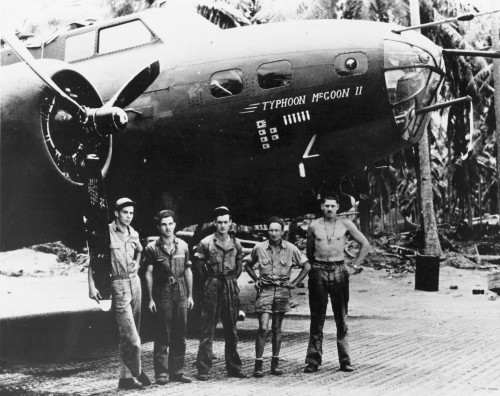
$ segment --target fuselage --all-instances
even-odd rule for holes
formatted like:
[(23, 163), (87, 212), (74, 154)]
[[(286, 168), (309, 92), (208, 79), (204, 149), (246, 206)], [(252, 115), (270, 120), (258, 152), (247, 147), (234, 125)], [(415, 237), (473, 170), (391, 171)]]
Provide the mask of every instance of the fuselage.
[[(221, 30), (202, 19), (198, 28), (155, 10), (68, 32), (44, 47), (44, 55), (66, 60), (94, 86), (104, 103), (143, 66), (155, 60), (160, 60), (161, 75), (129, 108), (129, 122), (126, 130), (113, 137), (111, 162), (106, 177), (108, 197), (132, 196), (145, 206), (148, 217), (169, 200), (173, 200), (185, 225), (209, 218), (209, 209), (219, 204), (230, 205), (237, 221), (244, 223), (260, 222), (270, 215), (292, 216), (310, 211), (318, 189), (332, 186), (345, 175), (409, 146), (418, 140), (426, 124), (425, 116), (415, 116), (414, 110), (431, 104), (443, 73), (443, 64), (439, 48), (414, 31), (395, 35), (392, 25), (362, 21), (332, 20), (288, 22)], [(113, 37), (112, 29), (117, 29), (115, 37), (133, 32), (135, 43), (132, 47), (115, 49), (104, 46), (106, 36)], [(78, 182), (70, 170), (65, 173), (68, 179)], [(144, 25), (150, 33), (141, 36)]]

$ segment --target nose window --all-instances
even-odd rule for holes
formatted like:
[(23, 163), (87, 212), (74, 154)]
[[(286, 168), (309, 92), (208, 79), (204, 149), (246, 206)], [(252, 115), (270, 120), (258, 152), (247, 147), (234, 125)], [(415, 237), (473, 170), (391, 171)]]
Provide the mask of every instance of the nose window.
[(435, 66), (434, 60), (429, 53), (419, 48), (406, 43), (396, 41), (386, 40), (384, 43), (384, 68), (393, 68), (395, 67), (402, 68), (410, 66)]
[(406, 68), (404, 69), (385, 71), (385, 77), (390, 103), (393, 105), (400, 103), (418, 94), (424, 89), (430, 73), (430, 70), (425, 68)]
[(407, 100), (417, 95), (425, 88), (431, 74), (435, 74), (430, 70), (437, 68), (435, 62), (432, 56), (427, 52), (417, 47), (401, 42), (386, 40), (384, 43), (384, 58), (385, 78), (390, 104), (395, 105)]
[(430, 53), (412, 45), (387, 39), (384, 43), (384, 58), (385, 80), (389, 102), (393, 108), (394, 120), (404, 139), (412, 139), (417, 137), (422, 117), (415, 115), (415, 110), (429, 105), (433, 100), (439, 87), (444, 72)]

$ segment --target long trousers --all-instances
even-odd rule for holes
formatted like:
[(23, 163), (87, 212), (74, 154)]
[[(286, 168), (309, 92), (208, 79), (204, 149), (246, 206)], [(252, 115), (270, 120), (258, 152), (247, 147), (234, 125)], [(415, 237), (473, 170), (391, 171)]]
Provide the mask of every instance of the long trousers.
[(238, 336), (236, 327), (239, 307), (239, 291), (236, 278), (233, 276), (225, 279), (220, 279), (213, 277), (209, 277), (205, 284), (203, 296), (201, 326), (201, 335), (197, 358), (197, 368), (199, 374), (207, 374), (210, 370), (212, 366), (213, 349), (212, 348), (215, 331), (219, 316), (223, 325), (225, 342), (225, 361), (228, 374), (240, 373), (242, 364), (240, 357), (237, 351)]
[(347, 323), (349, 292), (349, 275), (344, 264), (325, 268), (314, 264), (309, 274), (309, 300), (311, 320), (310, 327), (310, 338), (307, 351), (306, 362), (321, 365), (323, 352), (322, 348), (323, 336), (323, 329), (325, 320), (328, 301), (328, 296), (330, 296), (335, 321), (337, 330), (337, 347), (339, 362), (342, 364), (350, 364), (350, 349), (348, 339), (348, 327)]
[(183, 373), (186, 348), (186, 340), (187, 304), (186, 290), (183, 281), (176, 282), (178, 283), (160, 285), (154, 292), (154, 298), (157, 309), (154, 319), (155, 326), (154, 337), (154, 350), (153, 355), (155, 378), (158, 379), (162, 377), (179, 375)]
[(141, 312), (141, 300), (142, 296), (141, 283), (138, 275), (131, 278), (113, 280), (112, 285), (113, 305), (119, 333), (119, 352), (121, 361), (120, 378), (125, 378), (138, 377), (142, 371), (141, 364), (141, 341), (139, 335)]

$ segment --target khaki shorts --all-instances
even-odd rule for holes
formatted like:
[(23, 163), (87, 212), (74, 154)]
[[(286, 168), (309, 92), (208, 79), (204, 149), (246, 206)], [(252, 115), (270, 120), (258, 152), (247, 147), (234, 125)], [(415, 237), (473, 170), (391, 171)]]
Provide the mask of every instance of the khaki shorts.
[(291, 292), (289, 288), (280, 286), (266, 285), (261, 290), (257, 295), (256, 306), (256, 313), (263, 313), (288, 312), (291, 308), (290, 306)]

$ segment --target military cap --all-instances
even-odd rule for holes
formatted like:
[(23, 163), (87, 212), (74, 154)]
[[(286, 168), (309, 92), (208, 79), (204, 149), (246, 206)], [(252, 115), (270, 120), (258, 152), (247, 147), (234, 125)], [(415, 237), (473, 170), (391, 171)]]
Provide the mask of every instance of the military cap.
[(214, 215), (215, 217), (222, 216), (229, 214), (230, 214), (229, 209), (225, 206), (221, 206), (214, 209)]
[(280, 218), (276, 216), (273, 216), (269, 218), (267, 222), (268, 227), (269, 227), (271, 223), (277, 223), (281, 225), (283, 231), (285, 227), (285, 222)]
[(163, 218), (172, 217), (173, 220), (176, 221), (175, 214), (172, 210), (161, 210), (155, 215), (154, 219), (156, 222), (160, 222)]
[(118, 211), (127, 206), (136, 206), (136, 203), (130, 199), (125, 197), (117, 200), (115, 204), (115, 210)]

